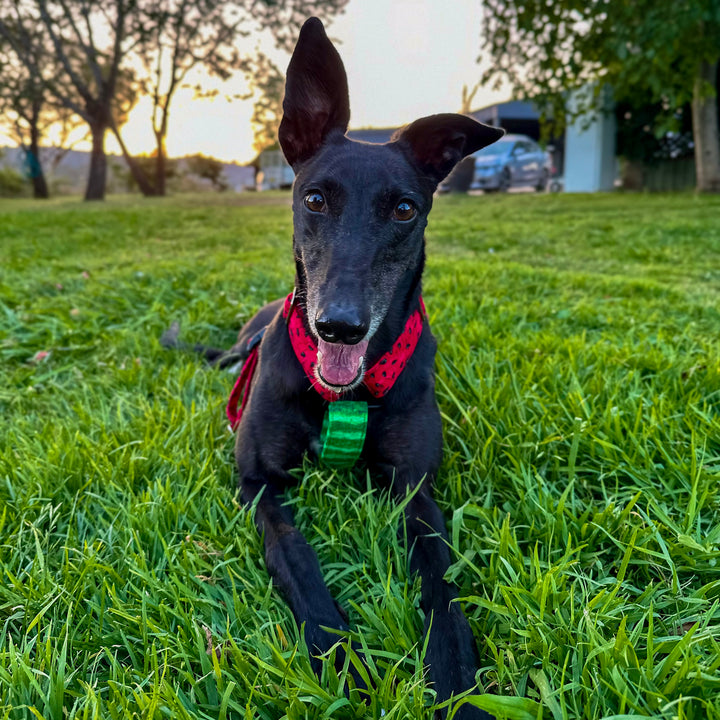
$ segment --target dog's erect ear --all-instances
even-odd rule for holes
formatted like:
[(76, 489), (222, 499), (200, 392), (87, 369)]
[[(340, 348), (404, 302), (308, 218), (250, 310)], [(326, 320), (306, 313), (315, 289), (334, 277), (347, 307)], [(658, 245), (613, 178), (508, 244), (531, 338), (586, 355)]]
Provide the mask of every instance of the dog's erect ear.
[(338, 129), (344, 133), (347, 129), (350, 113), (347, 80), (344, 66), (338, 53), (328, 38), (320, 20), (313, 17), (304, 23), (288, 67), (283, 105), (283, 115), (278, 134), (280, 145), (289, 164), (294, 168), (317, 152), (324, 139), (331, 130)]
[(437, 184), (446, 177), (456, 164), (464, 157), (495, 142), (505, 134), (505, 130), (482, 124), (467, 116), (456, 114), (438, 114), (419, 119), (394, 134), (392, 140), (407, 147), (422, 171)]

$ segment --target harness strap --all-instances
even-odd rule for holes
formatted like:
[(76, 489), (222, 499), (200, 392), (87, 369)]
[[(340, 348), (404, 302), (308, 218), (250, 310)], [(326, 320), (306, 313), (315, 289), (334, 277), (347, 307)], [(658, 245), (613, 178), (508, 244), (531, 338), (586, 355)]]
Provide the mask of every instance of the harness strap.
[[(420, 307), (410, 315), (403, 330), (389, 351), (382, 356), (365, 374), (363, 383), (374, 397), (381, 398), (391, 389), (414, 352), (422, 332), (426, 315), (424, 303), (420, 297)], [(288, 328), (288, 332), (294, 352), (314, 390), (330, 403), (340, 399), (342, 395), (323, 386), (316, 376), (318, 349), (317, 343), (307, 329), (303, 307), (294, 302), (295, 296), (294, 292), (286, 297), (283, 312)]]
[(246, 405), (258, 359), (259, 346), (266, 328), (262, 328), (248, 340), (247, 347), (249, 353), (241, 369), (240, 374), (235, 383), (227, 403), (226, 412), (232, 430), (236, 429), (240, 421)]
[[(283, 313), (294, 352), (313, 388), (329, 403), (323, 422), (321, 433), (321, 458), (326, 464), (336, 467), (350, 467), (358, 460), (364, 444), (368, 414), (367, 403), (363, 402), (341, 400), (341, 394), (329, 390), (321, 385), (315, 374), (318, 350), (315, 340), (306, 329), (303, 309), (294, 302), (295, 296), (294, 292), (286, 297)], [(421, 336), (426, 316), (425, 307), (421, 297), (420, 308), (411, 314), (402, 332), (390, 350), (386, 353), (366, 372), (363, 382), (373, 396), (379, 399), (391, 389), (412, 355)], [(247, 345), (248, 355), (231, 392), (226, 408), (226, 413), (232, 429), (236, 429), (245, 410), (258, 360), (259, 347), (265, 327), (250, 338)]]

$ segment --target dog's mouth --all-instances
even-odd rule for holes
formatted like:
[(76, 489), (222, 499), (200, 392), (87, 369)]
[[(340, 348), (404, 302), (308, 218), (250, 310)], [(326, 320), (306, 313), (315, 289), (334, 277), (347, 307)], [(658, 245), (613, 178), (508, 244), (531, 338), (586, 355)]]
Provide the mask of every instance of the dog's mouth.
[(330, 343), (318, 338), (318, 347), (317, 376), (319, 381), (330, 390), (342, 392), (354, 388), (361, 383), (365, 372), (365, 356), (369, 341), (364, 340), (356, 344), (351, 345), (340, 343)]

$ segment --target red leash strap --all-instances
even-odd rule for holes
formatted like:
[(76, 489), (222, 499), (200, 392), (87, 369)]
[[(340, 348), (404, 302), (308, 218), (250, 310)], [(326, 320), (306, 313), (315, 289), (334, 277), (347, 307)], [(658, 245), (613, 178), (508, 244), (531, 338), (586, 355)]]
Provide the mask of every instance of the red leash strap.
[(257, 363), (259, 343), (251, 351), (244, 363), (239, 376), (231, 392), (226, 409), (226, 413), (232, 429), (235, 430), (240, 421), (248, 399), (252, 380)]

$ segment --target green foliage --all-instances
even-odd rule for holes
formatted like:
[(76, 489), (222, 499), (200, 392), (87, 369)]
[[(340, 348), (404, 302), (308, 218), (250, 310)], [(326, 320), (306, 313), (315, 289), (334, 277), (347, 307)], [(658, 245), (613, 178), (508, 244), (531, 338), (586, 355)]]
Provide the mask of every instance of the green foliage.
[(223, 165), (219, 160), (199, 154), (188, 157), (185, 161), (189, 171), (201, 178), (208, 180), (216, 190), (221, 191), (227, 190), (228, 186), (224, 173)]
[(624, 102), (616, 105), (616, 117), (618, 130), (616, 151), (618, 155), (629, 160), (652, 164), (667, 160), (693, 157), (692, 121), (690, 107), (686, 105), (675, 113), (673, 132), (662, 133), (659, 138), (655, 131), (657, 118), (662, 112), (661, 104), (650, 104), (637, 108), (634, 103)]
[[(184, 338), (226, 346), (260, 304), (288, 292), (293, 276), (289, 198), (284, 194), (110, 200), (105, 206), (19, 201), (0, 203), (0, 524), (0, 707), (7, 718), (151, 717), (273, 719), (432, 718), (433, 690), (423, 682), (419, 583), (407, 573), (406, 555), (396, 534), (403, 510), (372, 484), (362, 471), (335, 473), (307, 464), (289, 498), (299, 526), (316, 549), (330, 588), (349, 613), (354, 636), (365, 650), (375, 693), (366, 702), (326, 665), (321, 681), (314, 677), (290, 611), (270, 585), (251, 511), (237, 503), (230, 436), (222, 409), (234, 378), (205, 367), (195, 356), (163, 351), (156, 340), (174, 318), (182, 319)], [(502, 719), (720, 718), (720, 249), (719, 199), (688, 196), (512, 196), (437, 198), (429, 228), (425, 299), (439, 346), (437, 389), (445, 424), (446, 459), (435, 491), (447, 519), (455, 562), (448, 574), (459, 585), (483, 661), (477, 679), (491, 695), (465, 701), (483, 704)]]
[(11, 167), (7, 166), (0, 166), (0, 197), (4, 197), (8, 198), (18, 197), (24, 194), (26, 187), (25, 179), (18, 171)]
[[(594, 83), (597, 92), (584, 98), (575, 109), (579, 115), (601, 107), (603, 99), (599, 91), (604, 83), (612, 86), (615, 99), (636, 107), (658, 102), (654, 128), (659, 136), (678, 127), (676, 113), (692, 100), (700, 62), (714, 63), (720, 58), (720, 4), (715, 0), (696, 0), (690, 3), (679, 3), (668, 0), (581, 2), (562, 0), (553, 3), (519, 0), (484, 0), (483, 46), (493, 63), (484, 76), (484, 81), (506, 79), (519, 92), (555, 107), (555, 120), (561, 122), (566, 111), (564, 91)], [(702, 92), (714, 94), (712, 86)]]
[(284, 94), (285, 78), (283, 74), (267, 56), (259, 55), (251, 82), (255, 96), (253, 115), (251, 120), (254, 132), (253, 148), (258, 154), (267, 149), (278, 146), (277, 134), (282, 115), (282, 102)]

